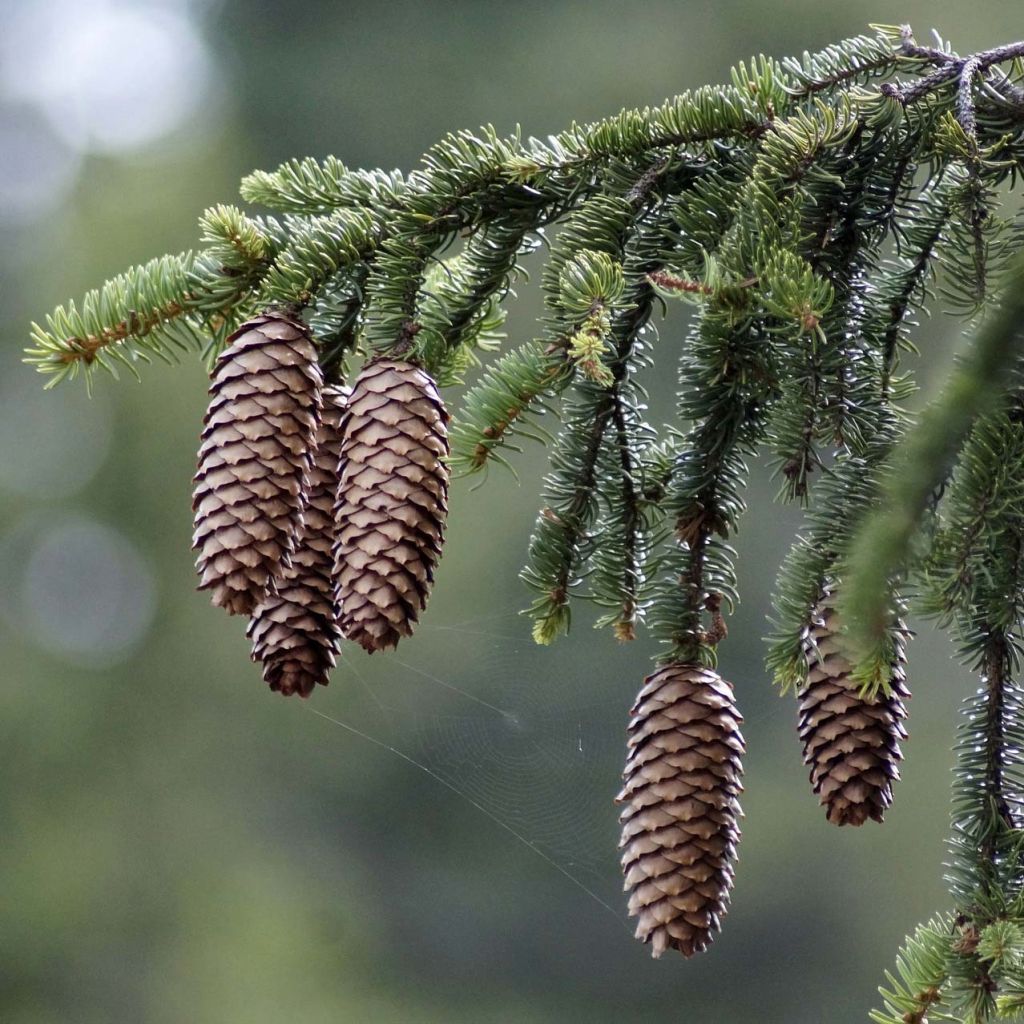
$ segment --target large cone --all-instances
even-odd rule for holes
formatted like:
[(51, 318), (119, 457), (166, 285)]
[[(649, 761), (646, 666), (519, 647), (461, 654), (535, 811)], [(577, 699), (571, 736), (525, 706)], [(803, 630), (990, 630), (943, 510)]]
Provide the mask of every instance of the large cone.
[(250, 614), (264, 596), (273, 577), (285, 570), (292, 550), (313, 449), (321, 397), (322, 378), (309, 332), (301, 322), (278, 313), (267, 313), (249, 321), (229, 338), (229, 345), (217, 361), (210, 390), (211, 400), (204, 422), (193, 506), (195, 513), (194, 541), (201, 589), (210, 589), (212, 602), (234, 614)]
[(632, 710), (624, 788), (617, 799), (627, 805), (621, 816), (623, 863), (630, 915), (637, 918), (636, 938), (651, 944), (655, 958), (671, 947), (689, 957), (709, 946), (727, 908), (739, 831), (743, 739), (731, 685), (709, 670), (693, 664), (669, 664), (647, 678)]
[(870, 818), (880, 822), (892, 800), (892, 785), (899, 777), (900, 743), (907, 735), (901, 722), (907, 717), (904, 702), (910, 695), (906, 687), (902, 634), (897, 635), (897, 650), (891, 678), (891, 694), (866, 701), (850, 678), (852, 667), (841, 652), (839, 622), (835, 609), (826, 601), (819, 607), (807, 640), (808, 680), (799, 695), (799, 733), (814, 792), (818, 794), (831, 824), (860, 826)]
[(448, 453), (447, 414), (432, 378), (412, 363), (382, 358), (368, 364), (358, 378), (350, 400), (342, 452), (342, 470), (336, 511), (337, 537), (335, 574), (343, 635), (372, 652), (396, 646), (401, 636), (409, 636), (426, 603), (443, 540), (449, 473), (445, 460)]
[(349, 391), (340, 387), (328, 387), (323, 390), (323, 408), (299, 538), (288, 569), (274, 582), (262, 604), (254, 611), (247, 635), (253, 640), (252, 659), (263, 663), (263, 677), (273, 691), (308, 698), (317, 684), (326, 686), (337, 656), (340, 640), (333, 574), (334, 516), (342, 438), (342, 423)]

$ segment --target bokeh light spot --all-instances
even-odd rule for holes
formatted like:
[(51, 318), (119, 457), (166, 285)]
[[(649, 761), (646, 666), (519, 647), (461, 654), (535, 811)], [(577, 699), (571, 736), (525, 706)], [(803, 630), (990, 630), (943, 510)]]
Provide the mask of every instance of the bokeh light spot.
[(108, 455), (112, 436), (112, 420), (109, 403), (100, 396), (90, 399), (83, 388), (63, 388), (49, 393), (26, 382), (24, 373), (12, 372), (0, 384), (0, 435), (5, 439), (0, 451), (0, 488), (24, 496), (48, 500), (71, 496), (89, 483)]
[(197, 110), (210, 85), (211, 65), (206, 48), (188, 14), (167, 5), (115, 3), (110, 0), (50, 0), (28, 5), (15, 15), (0, 44), (0, 79), (8, 95), (41, 106), (62, 138), (76, 149), (109, 152), (138, 148), (177, 128)]
[(0, 223), (19, 224), (28, 222), (64, 199), (75, 182), (80, 162), (79, 154), (58, 136), (46, 118), (28, 104), (0, 104), (0, 185)]
[(124, 659), (143, 638), (153, 620), (156, 604), (156, 591), (152, 572), (131, 541), (118, 531), (84, 518), (57, 523), (41, 530), (26, 558), (22, 577), (21, 600), (25, 626), (32, 639), (49, 652), (88, 667), (102, 667)]

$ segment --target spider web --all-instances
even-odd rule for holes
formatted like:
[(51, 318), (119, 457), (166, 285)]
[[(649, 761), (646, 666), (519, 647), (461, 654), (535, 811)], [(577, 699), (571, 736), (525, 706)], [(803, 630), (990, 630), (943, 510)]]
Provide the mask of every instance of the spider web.
[(343, 653), (331, 691), (345, 690), (344, 705), (320, 703), (309, 710), (421, 770), (499, 826), (620, 920), (625, 917), (618, 905), (621, 885), (615, 848), (618, 838), (618, 810), (611, 799), (619, 786), (627, 715), (637, 666), (636, 652), (602, 651), (599, 670), (571, 641), (551, 649), (537, 649), (520, 614), (508, 611), (449, 625), (421, 625), (414, 643), (407, 643), (397, 652), (368, 658), (350, 648)]

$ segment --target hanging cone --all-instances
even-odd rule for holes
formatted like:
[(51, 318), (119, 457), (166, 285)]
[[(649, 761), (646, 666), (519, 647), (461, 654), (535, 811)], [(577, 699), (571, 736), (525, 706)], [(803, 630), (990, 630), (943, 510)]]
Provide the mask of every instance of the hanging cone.
[(194, 494), (195, 528), (193, 540), (201, 589), (210, 589), (212, 602), (233, 614), (250, 614), (263, 598), (273, 577), (286, 569), (298, 525), (320, 405), (322, 378), (309, 330), (299, 320), (269, 312), (251, 319), (229, 338), (229, 344), (217, 361), (210, 390), (211, 401), (204, 422)]
[(806, 646), (809, 669), (807, 682), (799, 694), (798, 729), (812, 785), (826, 811), (828, 821), (836, 825), (861, 825), (869, 818), (880, 822), (892, 800), (892, 785), (899, 777), (900, 743), (907, 735), (902, 723), (907, 713), (903, 702), (910, 697), (905, 681), (902, 625), (897, 637), (897, 650), (891, 677), (891, 695), (868, 700), (860, 696), (857, 685), (850, 679), (852, 667), (841, 652), (839, 638), (842, 628), (827, 595), (816, 613)]
[(395, 647), (401, 637), (409, 635), (426, 603), (443, 542), (449, 472), (444, 459), (448, 453), (447, 414), (432, 378), (414, 364), (390, 359), (379, 359), (367, 364), (358, 378), (350, 400), (342, 451), (342, 469), (336, 511), (335, 571), (342, 634), (371, 652)]
[(310, 474), (303, 522), (289, 568), (276, 580), (253, 615), (247, 634), (252, 641), (252, 659), (263, 663), (263, 675), (271, 690), (308, 698), (317, 684), (326, 685), (337, 656), (341, 635), (337, 620), (333, 571), (334, 517), (343, 421), (349, 390), (337, 386), (324, 388), (322, 417), (317, 433), (317, 445)]
[(636, 938), (651, 944), (655, 958), (671, 947), (689, 957), (709, 946), (727, 909), (739, 832), (743, 739), (731, 685), (709, 670), (694, 664), (668, 664), (646, 679), (632, 711), (624, 787), (617, 799), (627, 805), (622, 814), (622, 859), (630, 915), (637, 918)]

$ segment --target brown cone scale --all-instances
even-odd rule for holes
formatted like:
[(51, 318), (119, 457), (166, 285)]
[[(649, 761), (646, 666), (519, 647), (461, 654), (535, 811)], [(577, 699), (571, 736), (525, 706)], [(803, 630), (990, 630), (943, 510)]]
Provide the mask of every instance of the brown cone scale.
[(217, 361), (210, 389), (210, 403), (204, 422), (194, 494), (195, 530), (193, 540), (201, 589), (210, 589), (212, 602), (233, 614), (250, 614), (264, 596), (272, 579), (287, 567), (299, 523), (320, 406), (322, 379), (313, 343), (304, 324), (280, 313), (267, 313), (250, 320), (228, 339), (228, 345)]
[(323, 389), (323, 405), (303, 515), (303, 522), (288, 569), (274, 582), (263, 602), (254, 611), (247, 634), (252, 641), (252, 658), (263, 664), (263, 676), (272, 691), (308, 698), (317, 685), (327, 685), (339, 651), (340, 636), (333, 578), (334, 515), (342, 437), (342, 426), (348, 395), (347, 389), (334, 386)]
[(651, 945), (655, 958), (672, 948), (689, 958), (709, 946), (726, 912), (732, 883), (739, 829), (743, 742), (732, 686), (714, 672), (697, 665), (676, 663), (664, 666), (646, 679), (632, 711), (624, 787), (617, 799), (627, 805), (622, 813), (622, 859), (630, 915), (637, 919), (636, 938)]
[(371, 652), (395, 647), (402, 636), (409, 636), (427, 601), (443, 542), (449, 473), (445, 460), (449, 450), (447, 432), (448, 416), (434, 382), (425, 371), (406, 361), (380, 358), (366, 365), (353, 388), (346, 420), (336, 518), (335, 572), (342, 634)]
[(851, 677), (852, 667), (840, 649), (841, 628), (836, 611), (826, 601), (818, 608), (806, 645), (809, 668), (807, 682), (799, 694), (798, 726), (806, 764), (810, 766), (810, 779), (831, 824), (860, 826), (870, 819), (881, 822), (892, 800), (893, 784), (899, 779), (900, 743), (907, 735), (902, 723), (906, 717), (905, 701), (910, 695), (905, 685), (904, 659), (901, 634), (891, 677), (891, 695), (880, 694), (875, 700), (863, 699)]

